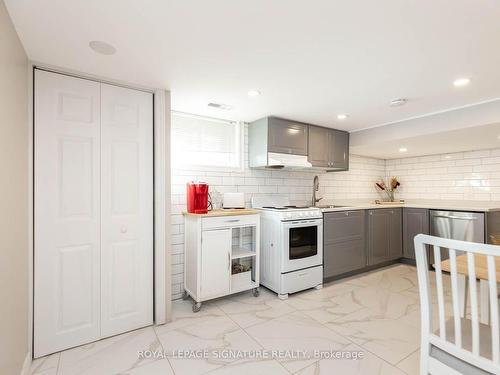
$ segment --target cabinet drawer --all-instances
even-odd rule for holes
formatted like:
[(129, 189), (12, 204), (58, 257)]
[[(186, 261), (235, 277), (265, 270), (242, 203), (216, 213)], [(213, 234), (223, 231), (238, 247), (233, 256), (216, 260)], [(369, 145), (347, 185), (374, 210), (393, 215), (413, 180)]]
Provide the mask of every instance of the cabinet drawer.
[(323, 266), (315, 266), (307, 269), (281, 274), (281, 285), (287, 286), (281, 293), (293, 293), (317, 286), (317, 285), (321, 284), (323, 277)]
[(324, 244), (340, 241), (344, 241), (363, 238), (364, 236), (365, 214), (365, 210), (356, 210), (352, 211), (345, 211), (325, 213), (324, 216)]
[(325, 279), (345, 273), (361, 269), (366, 266), (366, 261), (364, 241), (365, 240), (362, 239), (356, 240), (331, 244), (326, 244), (324, 247), (324, 277)]
[(256, 225), (258, 225), (259, 221), (259, 215), (237, 215), (233, 216), (208, 217), (202, 219), (202, 230), (221, 228), (234, 227)]

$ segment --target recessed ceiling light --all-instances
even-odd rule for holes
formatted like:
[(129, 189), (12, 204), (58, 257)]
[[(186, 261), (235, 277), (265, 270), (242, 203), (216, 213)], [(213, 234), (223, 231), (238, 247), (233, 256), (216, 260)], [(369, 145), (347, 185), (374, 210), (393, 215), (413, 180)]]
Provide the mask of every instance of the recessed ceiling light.
[(399, 152), (403, 153), (406, 152), (407, 152), (407, 148), (405, 147), (401, 147), (399, 150)]
[(347, 119), (348, 115), (346, 114), (339, 114), (338, 116), (337, 114), (337, 119), (342, 120), (343, 120)]
[(407, 103), (407, 99), (405, 98), (396, 98), (390, 101), (390, 106), (392, 107), (401, 106)]
[(212, 103), (208, 103), (208, 106), (214, 108), (224, 110), (230, 110), (234, 107), (233, 106), (226, 104), (216, 103), (210, 102)]
[(96, 52), (100, 54), (107, 55), (112, 55), (116, 53), (116, 48), (113, 46), (105, 42), (101, 41), (93, 41), (89, 42), (89, 47)]
[(468, 78), (457, 78), (453, 83), (454, 86), (457, 87), (462, 87), (468, 85), (470, 83), (470, 79)]
[(249, 90), (247, 94), (249, 95), (247, 96), (253, 97), (260, 96), (261, 94), (261, 92), (257, 90)]

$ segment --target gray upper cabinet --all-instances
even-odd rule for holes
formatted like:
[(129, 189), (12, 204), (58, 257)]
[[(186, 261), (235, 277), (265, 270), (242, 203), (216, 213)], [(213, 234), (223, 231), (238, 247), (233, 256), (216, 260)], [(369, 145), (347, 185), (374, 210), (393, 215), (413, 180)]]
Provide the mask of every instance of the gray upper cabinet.
[(348, 170), (349, 166), (349, 133), (342, 131), (336, 130), (332, 130), (329, 137), (333, 138), (330, 143), (334, 146), (331, 149), (331, 155), (330, 159), (331, 163), (330, 167), (332, 167), (336, 170)]
[(323, 167), (328, 169), (337, 171), (344, 170), (348, 170), (349, 162), (349, 134), (343, 131), (315, 126), (309, 126), (309, 154), (308, 159), (313, 167)]
[(248, 147), (249, 155), (249, 167), (254, 168), (285, 168), (304, 169), (312, 167), (323, 168), (327, 171), (339, 171), (348, 170), (349, 164), (349, 136), (347, 132), (298, 122), (275, 117), (267, 117), (255, 121), (250, 124), (248, 130), (249, 143)]
[(366, 266), (365, 237), (365, 210), (357, 210), (353, 211), (345, 211), (324, 213), (324, 271), (323, 275), (324, 279), (328, 279), (349, 272), (361, 269)]
[(411, 208), (405, 208), (403, 215), (403, 257), (409, 259), (415, 259), (414, 237), (418, 234), (429, 234), (429, 209)]
[(308, 159), (312, 166), (317, 167), (328, 167), (331, 160), (331, 156), (330, 147), (331, 139), (330, 134), (331, 130), (326, 128), (315, 126), (309, 126), (309, 150)]
[(283, 153), (298, 155), (308, 155), (308, 125), (279, 118), (270, 117), (268, 120), (268, 152)]
[(388, 261), (397, 259), (402, 257), (402, 215), (400, 207), (393, 209), (378, 209), (368, 210), (368, 265), (374, 265)]

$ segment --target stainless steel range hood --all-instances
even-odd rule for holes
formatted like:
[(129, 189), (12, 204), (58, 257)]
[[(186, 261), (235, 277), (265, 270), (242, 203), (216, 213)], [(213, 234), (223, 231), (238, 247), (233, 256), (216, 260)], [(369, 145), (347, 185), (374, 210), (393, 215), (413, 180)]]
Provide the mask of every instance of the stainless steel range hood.
[(349, 136), (347, 132), (316, 126), (282, 118), (272, 117), (268, 117), (249, 123), (248, 132), (249, 168), (283, 169), (330, 171), (348, 170)]
[(266, 168), (275, 169), (298, 169), (311, 168), (312, 164), (308, 161), (308, 157), (304, 155), (297, 155), (280, 153), (276, 153), (268, 152), (267, 155), (267, 163)]

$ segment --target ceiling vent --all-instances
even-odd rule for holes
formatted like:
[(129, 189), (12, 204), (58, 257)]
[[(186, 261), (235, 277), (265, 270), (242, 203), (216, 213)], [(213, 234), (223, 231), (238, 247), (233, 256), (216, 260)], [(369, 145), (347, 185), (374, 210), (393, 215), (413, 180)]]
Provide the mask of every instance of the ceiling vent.
[(233, 107), (230, 105), (218, 103), (214, 103), (212, 102), (207, 104), (209, 105), (207, 106), (214, 108), (224, 110), (231, 110)]
[(401, 106), (407, 103), (407, 99), (405, 98), (397, 98), (390, 101), (390, 106), (393, 107)]

